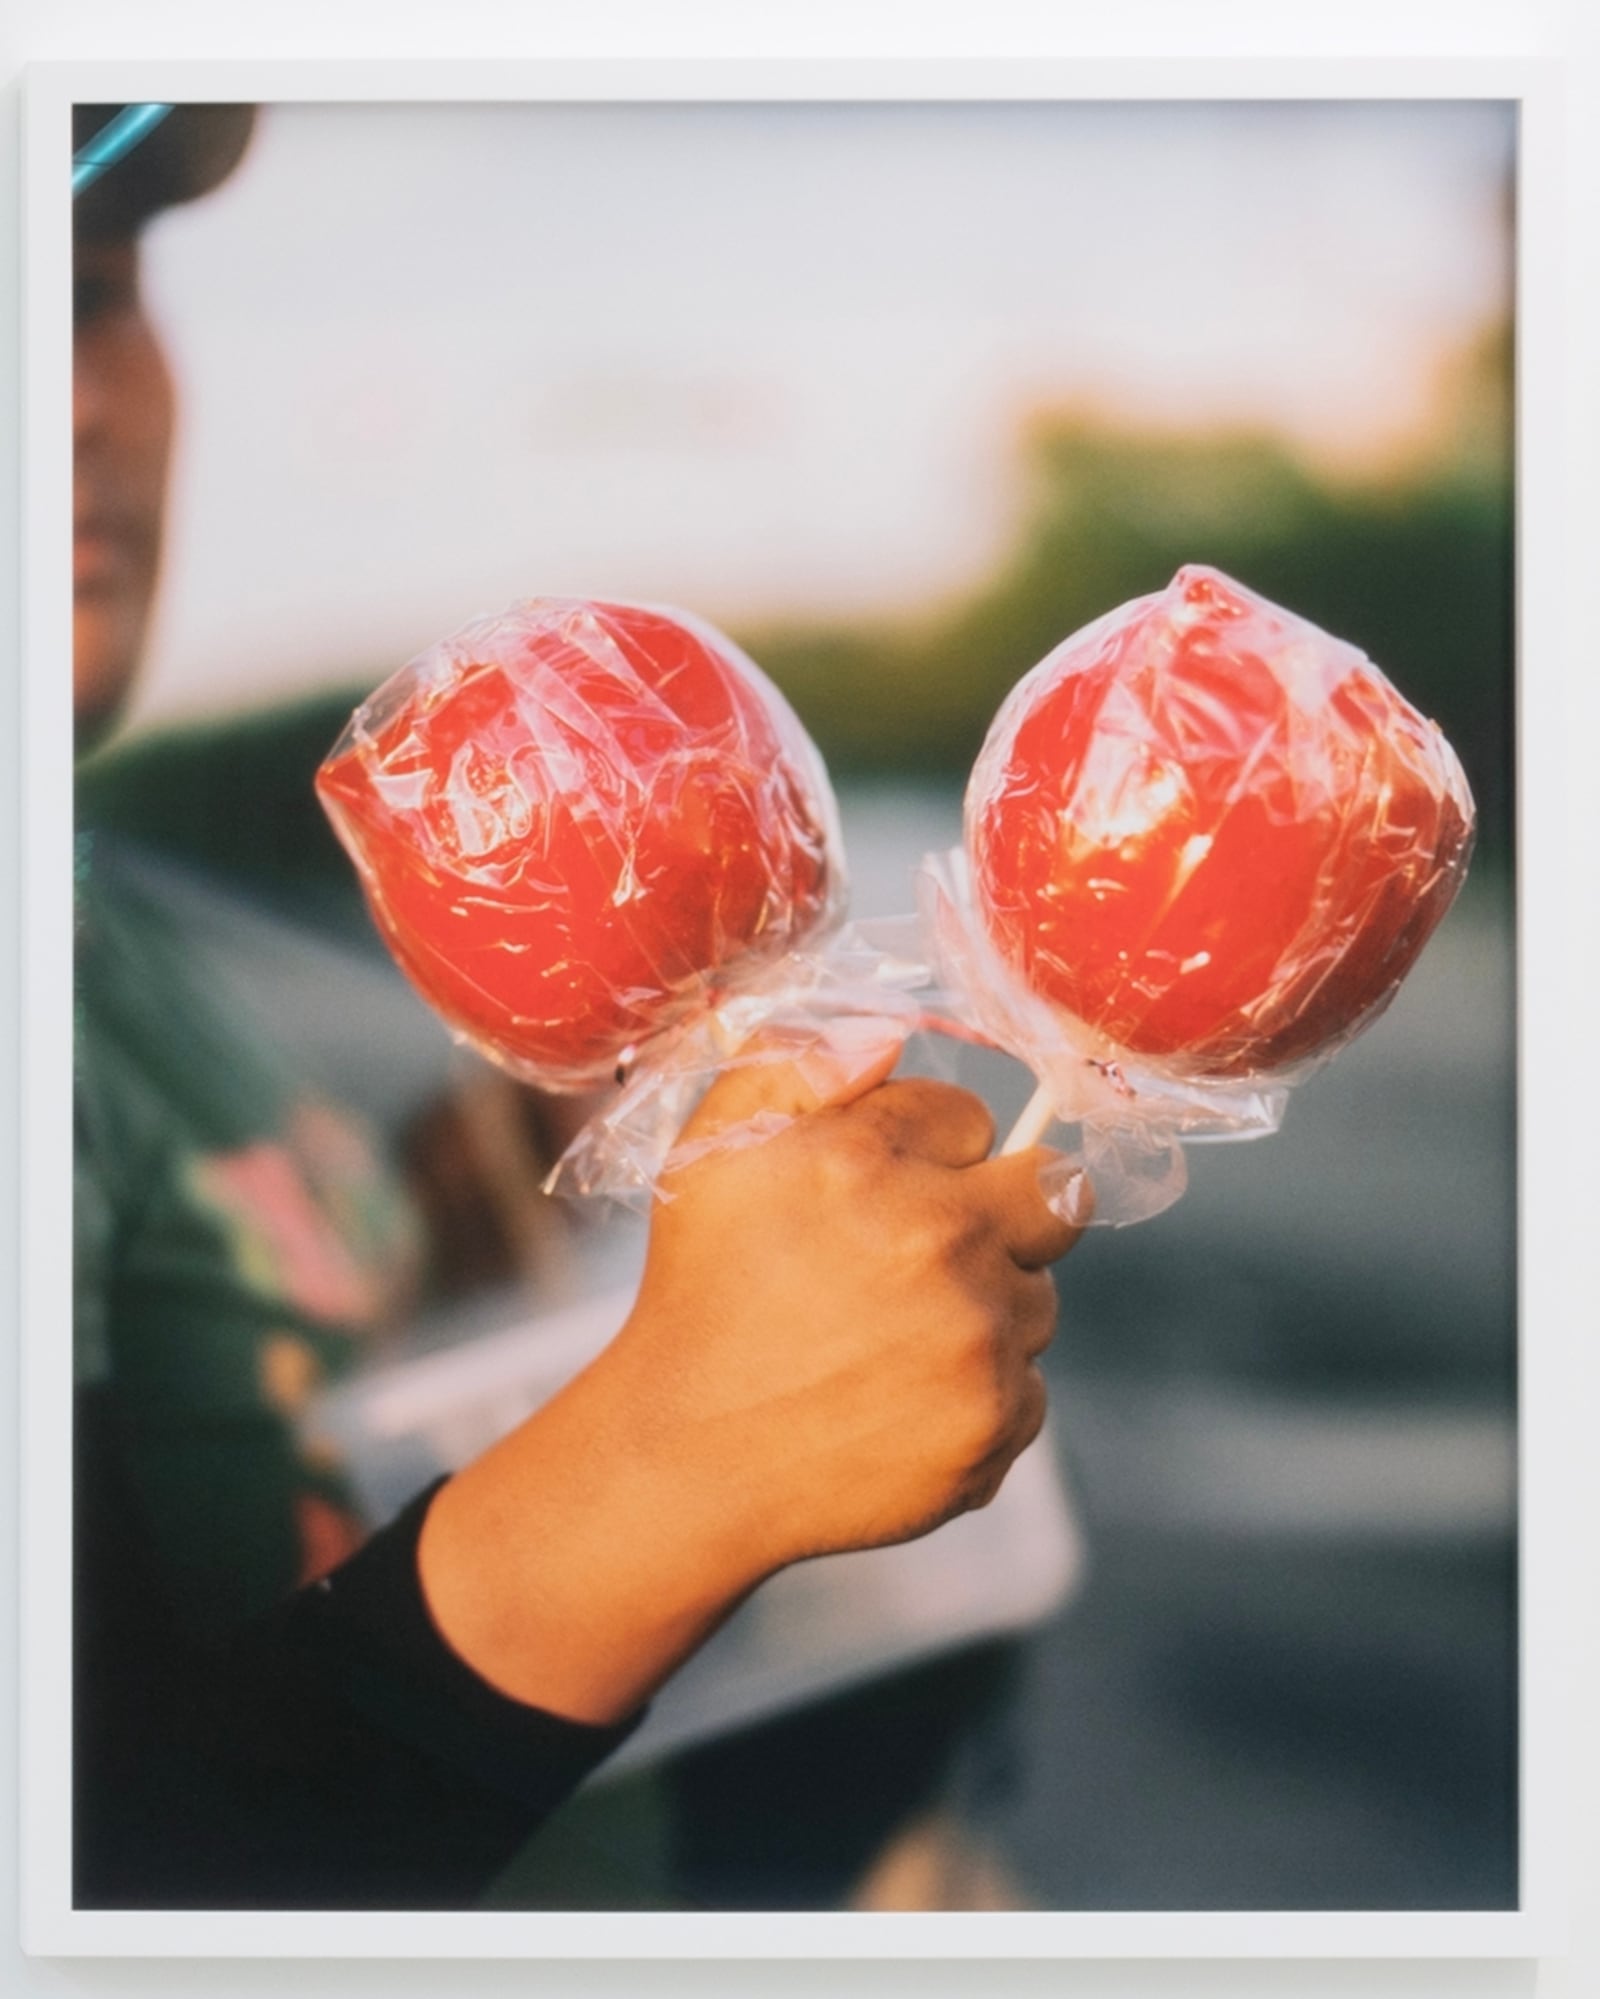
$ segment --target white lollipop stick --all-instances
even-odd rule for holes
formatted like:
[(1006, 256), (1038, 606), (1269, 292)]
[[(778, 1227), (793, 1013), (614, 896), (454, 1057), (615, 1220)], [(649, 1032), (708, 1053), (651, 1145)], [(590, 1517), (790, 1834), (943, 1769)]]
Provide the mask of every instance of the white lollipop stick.
[(1040, 1083), (1000, 1148), (1000, 1156), (1015, 1154), (1036, 1145), (1057, 1115), (1052, 1097), (1047, 1085)]

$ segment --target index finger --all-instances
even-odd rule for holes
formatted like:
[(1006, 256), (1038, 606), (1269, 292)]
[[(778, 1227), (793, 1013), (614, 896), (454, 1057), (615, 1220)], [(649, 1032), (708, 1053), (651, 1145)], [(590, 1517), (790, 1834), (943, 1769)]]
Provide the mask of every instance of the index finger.
[[(1022, 1152), (1002, 1155), (967, 1169), (963, 1177), (969, 1190), (976, 1190), (987, 1207), (1013, 1260), (1023, 1269), (1041, 1269), (1068, 1253), (1080, 1238), (1093, 1213), (1093, 1191), (1087, 1176), (1049, 1148), (1034, 1147)], [(1059, 1182), (1059, 1194), (1047, 1195), (1046, 1180)]]
[(679, 1144), (702, 1141), (764, 1115), (792, 1119), (828, 1106), (846, 1105), (884, 1081), (899, 1059), (907, 1030), (903, 1022), (885, 1018), (852, 1016), (828, 1023), (824, 1029), (795, 1037), (773, 1032), (755, 1037), (740, 1050), (735, 1064), (718, 1077), (680, 1133)]
[(982, 1099), (966, 1089), (925, 1077), (886, 1082), (850, 1108), (851, 1119), (872, 1124), (893, 1151), (944, 1166), (965, 1169), (987, 1159), (994, 1140), (996, 1127), (992, 1113)]

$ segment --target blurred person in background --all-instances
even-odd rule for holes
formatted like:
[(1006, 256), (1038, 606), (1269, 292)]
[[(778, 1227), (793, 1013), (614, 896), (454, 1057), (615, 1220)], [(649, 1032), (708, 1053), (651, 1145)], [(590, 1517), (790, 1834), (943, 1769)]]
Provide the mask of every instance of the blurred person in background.
[[(239, 1028), (129, 845), (95, 758), (79, 781), (75, 1106), (75, 1899), (79, 1906), (454, 1907), (479, 1901), (541, 1822), (632, 1730), (651, 1694), (765, 1576), (808, 1555), (905, 1540), (988, 1498), (1043, 1419), (1037, 1359), (1055, 1319), (1049, 1265), (1077, 1236), (1043, 1201), (1039, 1154), (991, 1161), (988, 1112), (947, 1085), (890, 1081), (894, 1042), (726, 1078), (699, 1113), (702, 1130), (763, 1108), (812, 1113), (757, 1152), (697, 1164), (655, 1220), (639, 1304), (603, 1357), (497, 1447), (369, 1534), (339, 1468), (296, 1438), (309, 1390), (410, 1309), (431, 1270), (517, 1259), (481, 1148), (450, 1114), (426, 1127), (410, 1199), (352, 1121)], [(241, 107), (181, 107), (78, 200), (75, 218), (74, 712), (80, 756), (110, 733), (137, 671), (157, 576), (175, 397), (139, 293), (139, 231), (152, 214), (215, 188), (243, 155), (253, 114)], [(670, 1786), (686, 1878), (717, 1894), (719, 1853), (743, 1847), (754, 1899), (824, 1907), (844, 1901), (932, 1799), (955, 1750), (1003, 1702), (1009, 1653), (991, 1646), (688, 1758)], [(219, 853), (319, 838), (309, 778), (333, 729), (293, 722), (263, 778), (221, 754), (160, 767), (165, 811), (195, 814)], [(503, 1126), (536, 1153), (560, 1145), (558, 1114), (536, 1103)], [(938, 1874), (896, 1894), (902, 1905), (950, 1905)], [(75, 147), (116, 109), (78, 108)], [(464, 1180), (502, 1217), (483, 1231)], [(754, 1239), (761, 1262), (730, 1256), (728, 1244)]]

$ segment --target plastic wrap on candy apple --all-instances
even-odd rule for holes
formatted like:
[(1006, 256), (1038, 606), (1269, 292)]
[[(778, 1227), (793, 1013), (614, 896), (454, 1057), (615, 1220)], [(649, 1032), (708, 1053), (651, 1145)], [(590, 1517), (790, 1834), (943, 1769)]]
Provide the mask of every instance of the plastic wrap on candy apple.
[(990, 943), (1006, 969), (1093, 1056), (1131, 1056), (1192, 1078), (1240, 1078), (1312, 1063), (1344, 1044), (1383, 1009), (1451, 903), (1471, 853), (1474, 806), (1451, 745), (1361, 652), (1208, 568), (1187, 566), (1165, 591), (1129, 603), (1065, 641), (1013, 690), (993, 725), (967, 790), (966, 834), (975, 902)]
[(741, 651), (715, 629), (678, 611), (579, 600), (531, 599), (471, 626), (418, 657), (361, 706), (318, 775), (320, 798), (356, 864), (376, 923), (403, 971), (455, 1031), (524, 1079), (555, 1091), (591, 1088), (723, 996), (768, 976), (781, 957), (825, 929), (843, 908), (845, 884), (836, 808), (822, 761), (784, 698)]

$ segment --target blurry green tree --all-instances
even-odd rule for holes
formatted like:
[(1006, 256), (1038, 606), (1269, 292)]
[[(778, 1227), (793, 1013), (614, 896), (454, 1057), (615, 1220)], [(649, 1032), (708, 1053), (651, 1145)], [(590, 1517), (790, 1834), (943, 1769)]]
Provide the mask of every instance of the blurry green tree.
[(1022, 533), (992, 575), (972, 593), (911, 614), (868, 621), (746, 625), (737, 636), (794, 702), (836, 773), (904, 775), (963, 774), (1007, 689), (1064, 637), (1129, 598), (1162, 588), (1183, 562), (1207, 562), (1365, 649), (1416, 705), (1439, 722), (1460, 753), (1480, 808), (1480, 863), (1505, 864), (1511, 848), (1514, 709), (1514, 556), (1509, 327), (1496, 327), (1444, 368), (1425, 447), (1400, 466), (1342, 477), (1319, 469), (1272, 432), (1133, 429), (1075, 410), (1034, 412), (1020, 438), (1025, 494)]

